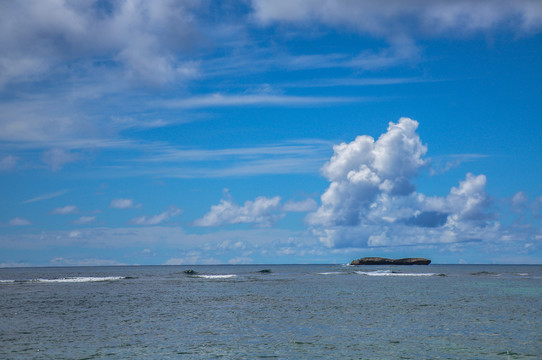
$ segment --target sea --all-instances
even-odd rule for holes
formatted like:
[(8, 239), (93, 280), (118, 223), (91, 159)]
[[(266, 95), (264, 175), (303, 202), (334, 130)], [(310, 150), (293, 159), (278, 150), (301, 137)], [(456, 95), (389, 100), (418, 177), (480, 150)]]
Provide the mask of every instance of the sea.
[(542, 265), (433, 265), (425, 266), (273, 265), (151, 266), (17, 268), (0, 269), (0, 359), (340, 359), (542, 359)]

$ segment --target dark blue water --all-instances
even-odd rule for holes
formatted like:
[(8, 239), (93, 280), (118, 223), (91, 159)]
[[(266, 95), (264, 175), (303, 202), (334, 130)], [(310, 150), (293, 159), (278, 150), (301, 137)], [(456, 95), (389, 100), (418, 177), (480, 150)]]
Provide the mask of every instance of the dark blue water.
[[(191, 266), (42, 268), (0, 269), (0, 359), (213, 359), (244, 359), (263, 358), (298, 359), (542, 359), (542, 266), (445, 265), (356, 267), (336, 265), (252, 265), (248, 266)], [(192, 268), (196, 273), (186, 274)]]

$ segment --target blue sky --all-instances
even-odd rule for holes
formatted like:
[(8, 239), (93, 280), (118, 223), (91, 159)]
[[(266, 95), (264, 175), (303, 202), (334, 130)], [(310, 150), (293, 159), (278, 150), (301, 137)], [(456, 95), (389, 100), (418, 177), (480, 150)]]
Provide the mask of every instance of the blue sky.
[(542, 263), (542, 121), (542, 3), (535, 1), (345, 1), (340, 0), (236, 1), (35, 1), (0, 3), (0, 266), (35, 266), (153, 264), (340, 263), (364, 256), (427, 257), (438, 263)]

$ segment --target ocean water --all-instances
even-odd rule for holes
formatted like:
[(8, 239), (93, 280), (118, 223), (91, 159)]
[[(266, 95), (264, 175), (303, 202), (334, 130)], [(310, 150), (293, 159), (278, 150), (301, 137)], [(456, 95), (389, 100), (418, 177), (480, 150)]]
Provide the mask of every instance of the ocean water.
[(473, 265), (385, 266), (304, 265), (238, 265), (234, 266), (167, 266), (32, 268), (0, 269), (0, 359), (252, 359), (265, 358), (288, 359), (542, 359), (542, 266)]

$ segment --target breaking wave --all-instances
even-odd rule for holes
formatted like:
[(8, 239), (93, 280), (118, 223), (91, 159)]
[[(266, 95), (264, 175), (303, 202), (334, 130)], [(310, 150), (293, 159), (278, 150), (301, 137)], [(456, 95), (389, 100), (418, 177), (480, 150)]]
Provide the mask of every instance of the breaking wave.
[(415, 277), (436, 276), (445, 276), (444, 274), (432, 273), (406, 273), (394, 272), (391, 270), (378, 270), (374, 271), (355, 271), (356, 274), (364, 275), (369, 276), (404, 276)]
[(224, 274), (222, 275), (195, 275), (194, 277), (198, 278), (211, 279), (224, 279), (235, 278), (238, 276), (235, 274)]
[(0, 283), (76, 283), (99, 282), (116, 281), (130, 278), (129, 277), (119, 276), (108, 276), (106, 277), (70, 277), (51, 279), (43, 279), (43, 278), (27, 280), (0, 280)]

